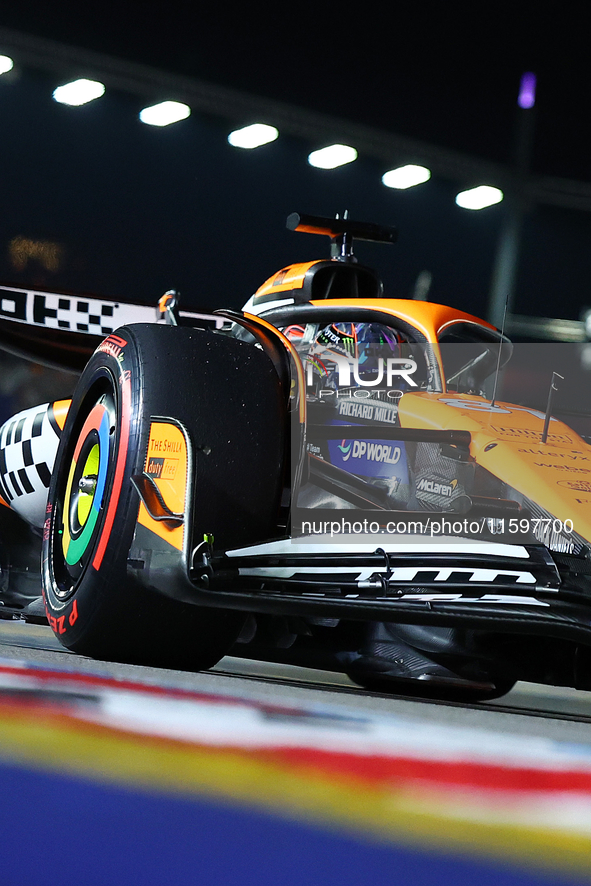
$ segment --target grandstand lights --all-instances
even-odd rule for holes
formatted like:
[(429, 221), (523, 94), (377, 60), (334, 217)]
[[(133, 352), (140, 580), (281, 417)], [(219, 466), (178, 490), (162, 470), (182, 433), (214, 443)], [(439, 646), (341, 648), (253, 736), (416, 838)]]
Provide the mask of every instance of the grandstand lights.
[(479, 210), (502, 201), (504, 196), (501, 190), (492, 186), (482, 185), (477, 187), (458, 193), (455, 199), (456, 204), (461, 207), (472, 210)]
[(53, 92), (53, 97), (56, 102), (73, 106), (80, 106), (98, 98), (104, 94), (105, 90), (105, 85), (97, 81), (82, 78), (71, 82), (56, 88)]
[(338, 144), (334, 144), (313, 152), (308, 156), (308, 162), (315, 167), (325, 169), (332, 169), (346, 164), (352, 162), (357, 159), (358, 154), (355, 148), (344, 145)]
[(410, 164), (390, 170), (382, 176), (382, 181), (384, 185), (390, 188), (401, 189), (406, 189), (428, 181), (431, 177), (430, 170), (422, 166)]
[(9, 57), (4, 55), (0, 55), (0, 75), (9, 72), (14, 66), (13, 60)]
[(150, 125), (163, 127), (187, 118), (191, 113), (189, 106), (183, 103), (174, 101), (165, 101), (158, 104), (145, 108), (140, 112), (139, 117), (142, 122)]
[(255, 123), (230, 133), (228, 137), (228, 141), (232, 146), (247, 149), (252, 149), (276, 140), (279, 134), (278, 130), (274, 127), (266, 124), (259, 123)]

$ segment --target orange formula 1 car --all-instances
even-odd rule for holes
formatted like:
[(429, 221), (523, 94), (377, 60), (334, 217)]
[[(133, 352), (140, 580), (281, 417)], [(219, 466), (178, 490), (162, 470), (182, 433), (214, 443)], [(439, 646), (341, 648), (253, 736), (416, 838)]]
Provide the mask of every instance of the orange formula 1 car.
[[(463, 699), (488, 699), (506, 692), (517, 679), (591, 688), (591, 428), (585, 345), (513, 345), (490, 324), (459, 310), (426, 302), (385, 298), (377, 274), (355, 261), (353, 239), (393, 243), (396, 231), (376, 225), (293, 214), (287, 227), (331, 238), (332, 258), (284, 267), (263, 285), (240, 312), (180, 312), (175, 293), (166, 293), (158, 309), (7, 287), (0, 289), (0, 339), (5, 349), (82, 371), (72, 399), (28, 409), (7, 420), (0, 430), (0, 477), (2, 566), (4, 614), (19, 613), (39, 591), (31, 576), (31, 552), (42, 536), (41, 577), (47, 620), (64, 646), (89, 656), (196, 670), (210, 667), (231, 649), (232, 654), (342, 670), (360, 685), (381, 691)], [(23, 520), (33, 529), (25, 555)]]

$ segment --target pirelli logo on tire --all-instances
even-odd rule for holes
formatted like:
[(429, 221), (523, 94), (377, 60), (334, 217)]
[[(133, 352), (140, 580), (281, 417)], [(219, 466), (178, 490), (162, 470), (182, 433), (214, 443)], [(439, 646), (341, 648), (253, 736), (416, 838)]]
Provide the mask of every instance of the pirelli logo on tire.
[(175, 423), (163, 419), (151, 421), (146, 457), (144, 465), (144, 474), (156, 488), (164, 511), (171, 514), (171, 520), (159, 518), (149, 512), (146, 502), (142, 501), (139, 508), (138, 522), (155, 533), (169, 544), (182, 551), (184, 546), (185, 524), (183, 516), (186, 512), (189, 462), (187, 442), (183, 430)]

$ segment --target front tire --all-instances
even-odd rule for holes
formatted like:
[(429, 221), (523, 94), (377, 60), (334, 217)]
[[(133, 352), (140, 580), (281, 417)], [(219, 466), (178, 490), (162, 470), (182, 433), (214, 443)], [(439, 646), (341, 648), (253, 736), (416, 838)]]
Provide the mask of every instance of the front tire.
[[(151, 421), (156, 416), (175, 423), (189, 439), (188, 451), (200, 455), (195, 475), (194, 511), (185, 513), (185, 532), (216, 531), (216, 542), (241, 544), (259, 540), (270, 530), (277, 507), (283, 428), (280, 420), (281, 406), (276, 373), (267, 357), (246, 344), (207, 332), (184, 328), (141, 325), (124, 328), (107, 338), (94, 354), (79, 380), (61, 439), (49, 492), (43, 547), (43, 589), (49, 622), (62, 644), (73, 651), (98, 658), (194, 670), (213, 667), (236, 640), (245, 617), (239, 613), (201, 607), (169, 598), (139, 582), (127, 563), (138, 520), (139, 496), (130, 478), (144, 471)], [(256, 512), (251, 520), (243, 511), (250, 506)], [(229, 382), (228, 375), (236, 377), (236, 389)], [(266, 486), (260, 479), (271, 470)], [(254, 370), (256, 394), (251, 391)]]

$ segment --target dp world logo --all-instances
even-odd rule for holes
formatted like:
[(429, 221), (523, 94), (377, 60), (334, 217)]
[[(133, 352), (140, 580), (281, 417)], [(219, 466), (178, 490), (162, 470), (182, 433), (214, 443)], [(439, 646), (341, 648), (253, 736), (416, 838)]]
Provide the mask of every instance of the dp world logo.
[(401, 455), (401, 451), (400, 447), (385, 443), (371, 442), (360, 440), (350, 441), (344, 440), (337, 446), (342, 455), (343, 461), (348, 461), (351, 457), (355, 459), (362, 459), (372, 462), (380, 462), (394, 465), (399, 462)]
[(346, 441), (347, 440), (343, 440), (341, 444), (338, 445), (338, 448), (342, 454), (344, 462), (350, 458), (352, 445), (352, 441), (345, 445)]

